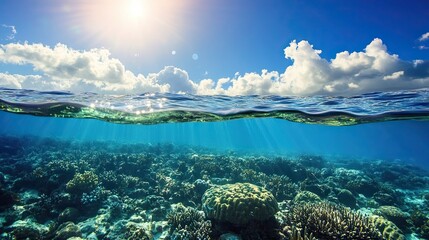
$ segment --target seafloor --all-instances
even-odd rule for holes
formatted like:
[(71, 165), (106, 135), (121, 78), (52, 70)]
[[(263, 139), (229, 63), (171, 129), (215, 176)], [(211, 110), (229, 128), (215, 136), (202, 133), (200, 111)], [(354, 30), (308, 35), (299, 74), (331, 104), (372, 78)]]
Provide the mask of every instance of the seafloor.
[(268, 156), (231, 152), (220, 152), (189, 146), (136, 144), (120, 145), (110, 142), (73, 142), (31, 137), (19, 138), (2, 136), (0, 140), (0, 239), (223, 239), (295, 239), (429, 239), (429, 173), (423, 170), (400, 162), (374, 160), (334, 159), (324, 156)]

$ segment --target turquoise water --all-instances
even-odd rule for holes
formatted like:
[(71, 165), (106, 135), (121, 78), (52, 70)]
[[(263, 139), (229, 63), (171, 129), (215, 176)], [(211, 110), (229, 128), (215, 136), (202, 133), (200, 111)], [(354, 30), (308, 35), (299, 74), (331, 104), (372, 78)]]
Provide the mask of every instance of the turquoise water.
[(63, 92), (40, 92), (28, 90), (0, 89), (1, 99), (0, 105), (5, 111), (0, 112), (1, 134), (22, 136), (27, 135), (85, 141), (116, 141), (122, 143), (166, 143), (192, 145), (222, 150), (226, 150), (290, 154), (321, 154), (342, 157), (353, 157), (366, 159), (402, 160), (429, 169), (428, 157), (429, 149), (425, 146), (429, 140), (429, 104), (429, 90), (390, 92), (381, 92), (346, 98), (340, 97), (294, 97), (262, 96), (233, 97), (221, 96), (201, 96), (166, 94), (145, 94), (133, 96), (109, 96), (93, 94), (74, 94)]
[(139, 125), (115, 124), (97, 120), (52, 118), (13, 114), (1, 112), (0, 117), (1, 128), (0, 133), (4, 135), (23, 136), (27, 135), (83, 141), (115, 141), (121, 143), (148, 143), (152, 144), (163, 143), (181, 144), (213, 148), (220, 150), (249, 151), (254, 153), (317, 154), (325, 154), (340, 157), (352, 157), (367, 159), (401, 160), (424, 167), (429, 168), (428, 158), (429, 152), (427, 145), (429, 141), (429, 121), (421, 121), (413, 120), (375, 123), (340, 127), (315, 124), (296, 123), (283, 120), (267, 118), (259, 119), (243, 119), (220, 122), (188, 123), (173, 123), (154, 125)]
[[(108, 96), (85, 93), (77, 95), (63, 92), (41, 92), (26, 90), (0, 89), (0, 159), (2, 163), (0, 170), (0, 193), (3, 200), (0, 205), (0, 232), (5, 239), (24, 239), (29, 234), (37, 239), (61, 239), (66, 227), (75, 228), (74, 236), (91, 239), (217, 239), (228, 234), (245, 239), (294, 239), (292, 234), (307, 235), (307, 228), (319, 239), (329, 239), (313, 226), (302, 227), (288, 213), (302, 208), (335, 210), (329, 205), (311, 205), (313, 197), (304, 197), (303, 203), (296, 199), (309, 192), (329, 204), (336, 204), (337, 208), (350, 207), (352, 214), (380, 215), (397, 225), (394, 236), (383, 234), (383, 229), (374, 230), (376, 225), (368, 225), (367, 234), (342, 239), (360, 239), (363, 235), (376, 239), (425, 239), (429, 233), (429, 179), (429, 147), (429, 90), (375, 93), (352, 97), (306, 97), (251, 96), (243, 97), (175, 95), (171, 94), (145, 94), (133, 96)], [(246, 181), (272, 191), (279, 204), (279, 214), (274, 218), (255, 220), (251, 224), (244, 220), (218, 219), (202, 211), (209, 208), (201, 200), (206, 188)], [(73, 190), (70, 186), (84, 176), (95, 179), (93, 183)], [(178, 224), (192, 212), (193, 230)], [(390, 216), (390, 208), (397, 208), (405, 217)], [(101, 221), (99, 230), (88, 227)], [(352, 196), (343, 200), (344, 191)], [(78, 211), (77, 215), (69, 216), (70, 211)], [(118, 182), (127, 179), (124, 187)], [(59, 220), (66, 214), (68, 220)], [(53, 207), (47, 212), (46, 204)], [(176, 215), (178, 223), (170, 217)]]

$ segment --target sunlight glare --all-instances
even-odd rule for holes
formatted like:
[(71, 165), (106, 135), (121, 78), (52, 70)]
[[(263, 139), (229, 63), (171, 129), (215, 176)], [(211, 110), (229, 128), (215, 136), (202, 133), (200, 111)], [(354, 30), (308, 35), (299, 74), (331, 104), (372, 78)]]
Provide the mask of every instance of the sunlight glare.
[(148, 53), (154, 49), (158, 49), (160, 44), (166, 39), (174, 40), (179, 38), (179, 34), (185, 25), (186, 19), (183, 11), (189, 7), (188, 1), (152, 0), (75, 0), (73, 5), (66, 5), (71, 7), (67, 14), (69, 17), (71, 26), (75, 26), (82, 27), (82, 36), (86, 37), (85, 41), (93, 41), (100, 45), (113, 49), (125, 50), (134, 55), (136, 51)]
[(148, 7), (144, 4), (147, 3), (143, 0), (131, 0), (126, 4), (128, 4), (126, 7), (126, 11), (125, 13), (130, 17), (136, 19), (141, 19), (143, 16), (144, 18), (144, 13), (147, 9), (145, 8)]

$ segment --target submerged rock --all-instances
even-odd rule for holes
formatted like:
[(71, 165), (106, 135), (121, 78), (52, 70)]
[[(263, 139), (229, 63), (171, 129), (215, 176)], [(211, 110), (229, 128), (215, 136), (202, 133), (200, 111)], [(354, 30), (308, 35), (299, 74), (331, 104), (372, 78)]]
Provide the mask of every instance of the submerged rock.
[(12, 229), (11, 234), (10, 234), (13, 239), (41, 239), (42, 236), (47, 233), (49, 229), (45, 226), (27, 219), (28, 220), (19, 220), (13, 223), (10, 227)]
[(73, 237), (81, 237), (82, 235), (80, 228), (72, 222), (67, 222), (62, 224), (57, 228), (57, 230), (54, 239), (55, 240), (66, 240)]
[(2, 188), (1, 183), (0, 186), (0, 210), (6, 209), (10, 207), (17, 202), (18, 202), (18, 196), (14, 193), (6, 190)]
[(79, 216), (79, 212), (76, 208), (70, 207), (69, 207), (62, 211), (58, 217), (58, 222), (61, 223), (69, 221), (75, 221)]
[(348, 207), (354, 208), (355, 206), (356, 208), (356, 199), (353, 194), (349, 190), (343, 189), (337, 194), (338, 201), (342, 204)]
[(394, 197), (387, 193), (381, 191), (377, 191), (373, 196), (374, 200), (378, 202), (381, 205), (391, 205), (395, 204), (395, 200)]
[(220, 237), (220, 240), (242, 240), (242, 238), (238, 235), (231, 233), (224, 233), (226, 234), (222, 234)]

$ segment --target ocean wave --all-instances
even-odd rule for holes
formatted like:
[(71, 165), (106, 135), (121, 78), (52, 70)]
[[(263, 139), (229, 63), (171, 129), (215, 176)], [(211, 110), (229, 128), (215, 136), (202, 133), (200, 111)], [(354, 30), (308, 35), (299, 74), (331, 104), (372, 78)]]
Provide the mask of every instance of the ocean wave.
[(159, 93), (149, 93), (137, 95), (103, 95), (92, 93), (82, 93), (78, 94), (58, 91), (43, 92), (31, 90), (0, 88), (0, 110), (13, 113), (26, 114), (38, 116), (73, 118), (87, 118), (125, 124), (153, 124), (183, 122), (199, 122), (220, 121), (244, 118), (277, 118), (297, 122), (323, 124), (337, 126), (343, 126), (382, 121), (403, 120), (429, 120), (429, 89), (424, 89), (409, 91), (383, 92), (377, 92), (348, 97), (317, 96), (309, 97), (257, 96), (207, 96), (183, 94)]

